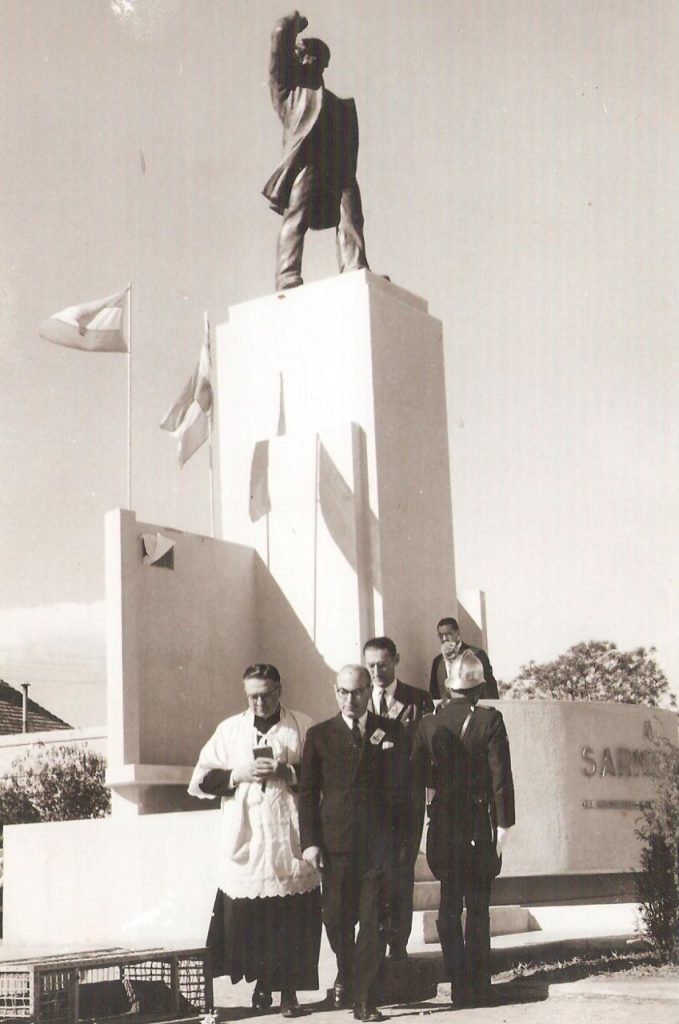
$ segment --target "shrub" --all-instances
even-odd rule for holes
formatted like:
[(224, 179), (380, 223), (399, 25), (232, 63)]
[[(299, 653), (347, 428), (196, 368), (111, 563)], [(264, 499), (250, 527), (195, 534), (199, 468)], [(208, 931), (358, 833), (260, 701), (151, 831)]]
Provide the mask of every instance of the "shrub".
[(18, 757), (13, 761), (8, 774), (0, 780), (0, 832), (3, 825), (102, 817), (110, 812), (110, 794), (105, 782), (105, 758), (83, 745), (73, 744), (49, 748), (40, 743), (37, 748)]
[(679, 963), (679, 748), (665, 739), (659, 746), (659, 755), (664, 771), (658, 783), (657, 799), (644, 807), (642, 813), (643, 821), (637, 832), (642, 842), (641, 869), (637, 882), (642, 928), (647, 939), (666, 963)]
[(611, 641), (588, 641), (576, 644), (553, 661), (541, 664), (532, 661), (522, 666), (516, 678), (508, 684), (502, 683), (500, 689), (502, 698), (522, 698), (610, 702), (676, 707), (676, 699), (670, 688), (668, 680), (655, 659), (655, 648), (640, 647), (628, 652), (619, 650)]

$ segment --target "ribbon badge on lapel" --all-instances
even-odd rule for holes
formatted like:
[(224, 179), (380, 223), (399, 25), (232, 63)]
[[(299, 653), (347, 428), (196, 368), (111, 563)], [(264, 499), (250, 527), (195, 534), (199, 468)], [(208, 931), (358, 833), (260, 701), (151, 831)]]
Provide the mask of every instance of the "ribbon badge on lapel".
[(391, 719), (397, 719), (403, 710), (405, 706), (401, 701), (394, 699), (391, 706), (389, 710), (388, 717)]
[(378, 728), (374, 731), (370, 737), (370, 743), (376, 746), (380, 744), (384, 738), (386, 734), (383, 729)]

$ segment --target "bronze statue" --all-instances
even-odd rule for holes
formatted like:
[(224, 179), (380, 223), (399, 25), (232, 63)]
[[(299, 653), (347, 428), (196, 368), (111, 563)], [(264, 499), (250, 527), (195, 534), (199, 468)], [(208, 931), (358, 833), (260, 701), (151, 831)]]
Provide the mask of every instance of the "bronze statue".
[(358, 122), (354, 99), (341, 100), (324, 87), (323, 72), (330, 61), (330, 49), (321, 39), (296, 38), (308, 25), (307, 19), (296, 12), (277, 21), (273, 29), (269, 73), (269, 82), (273, 106), (283, 124), (283, 158), (262, 191), (272, 207), (283, 219), (277, 246), (276, 267), (276, 289), (281, 290), (302, 285), (301, 269), (304, 239), (307, 229), (336, 228), (337, 257), (340, 273), (368, 267), (365, 251), (361, 197), (356, 177), (358, 146)]

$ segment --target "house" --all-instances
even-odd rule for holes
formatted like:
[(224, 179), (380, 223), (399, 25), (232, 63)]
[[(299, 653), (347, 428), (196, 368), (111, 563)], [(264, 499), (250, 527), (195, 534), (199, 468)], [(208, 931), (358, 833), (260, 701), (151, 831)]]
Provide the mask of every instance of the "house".
[(26, 698), (26, 729), (23, 728), (24, 698), (23, 692), (11, 686), (0, 678), (0, 736), (21, 734), (25, 731), (30, 733), (69, 729), (71, 726), (29, 698)]

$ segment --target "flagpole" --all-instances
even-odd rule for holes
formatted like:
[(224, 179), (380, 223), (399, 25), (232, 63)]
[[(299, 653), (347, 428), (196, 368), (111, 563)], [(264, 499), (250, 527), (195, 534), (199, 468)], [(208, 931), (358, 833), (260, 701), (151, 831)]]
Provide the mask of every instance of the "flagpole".
[(128, 284), (128, 288), (126, 300), (126, 326), (128, 353), (127, 396), (127, 508), (132, 512), (132, 347), (131, 324), (131, 284)]
[[(211, 538), (215, 537), (214, 481), (213, 458), (213, 426), (214, 404), (214, 396), (213, 398), (213, 407), (208, 418), (208, 433), (209, 467), (210, 507), (210, 520)], [(210, 344), (210, 328), (208, 311), (204, 310), (204, 317), (205, 341), (208, 354), (208, 358), (210, 370), (210, 383), (213, 389), (213, 397), (214, 395), (214, 384), (212, 380), (212, 358)]]
[(315, 478), (314, 485), (315, 489), (314, 504), (314, 525), (313, 529), (314, 533), (313, 556), (313, 614), (312, 637), (314, 643), (316, 643), (317, 625), (317, 602), (318, 580), (318, 556), (319, 508), (320, 502), (319, 483), (320, 440), (320, 436), (317, 432), (315, 442)]

